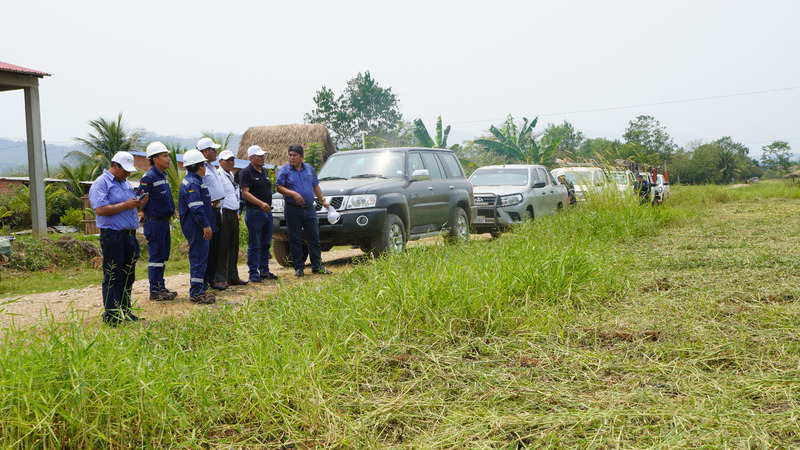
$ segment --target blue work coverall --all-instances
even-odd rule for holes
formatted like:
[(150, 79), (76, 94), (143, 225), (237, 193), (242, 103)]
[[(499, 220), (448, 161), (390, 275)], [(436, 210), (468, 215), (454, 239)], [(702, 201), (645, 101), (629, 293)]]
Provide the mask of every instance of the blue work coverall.
[(149, 194), (148, 203), (143, 207), (144, 217), (143, 231), (148, 243), (149, 262), (148, 267), (148, 274), (151, 294), (156, 294), (166, 289), (164, 280), (165, 262), (169, 259), (171, 244), (170, 221), (175, 212), (175, 207), (170, 185), (166, 177), (166, 172), (161, 172), (153, 165), (140, 180), (140, 186), (137, 192), (137, 196), (144, 192)]
[(204, 238), (203, 229), (210, 226), (213, 232), (217, 231), (216, 223), (213, 219), (210, 193), (203, 183), (202, 178), (196, 173), (189, 172), (181, 183), (179, 191), (179, 209), (181, 229), (189, 245), (190, 277), (190, 297), (194, 298), (204, 293), (206, 288), (204, 276), (207, 268), (209, 249), (209, 241)]

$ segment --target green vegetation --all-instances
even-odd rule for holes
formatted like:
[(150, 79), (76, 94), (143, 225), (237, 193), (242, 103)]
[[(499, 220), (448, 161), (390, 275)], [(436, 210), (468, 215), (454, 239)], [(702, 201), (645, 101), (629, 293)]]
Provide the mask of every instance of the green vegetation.
[(283, 289), (275, 296), (254, 297), (247, 306), (113, 330), (74, 323), (52, 324), (47, 332), (10, 331), (0, 351), (0, 440), (6, 447), (189, 447), (356, 448), (683, 447), (792, 447), (800, 445), (796, 412), (800, 404), (800, 354), (796, 337), (800, 316), (800, 251), (796, 247), (800, 226), (800, 190), (780, 183), (763, 183), (739, 189), (674, 187), (670, 204), (655, 208), (609, 199), (534, 221), (494, 241), (473, 240), (462, 246), (418, 246), (399, 256), (365, 262), (321, 285), (306, 284)]

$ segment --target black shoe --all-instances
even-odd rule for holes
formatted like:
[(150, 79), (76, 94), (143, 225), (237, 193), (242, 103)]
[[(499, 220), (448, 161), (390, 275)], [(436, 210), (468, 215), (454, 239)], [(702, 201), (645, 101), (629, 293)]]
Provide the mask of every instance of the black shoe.
[(209, 283), (208, 286), (209, 287), (216, 290), (222, 291), (226, 290), (229, 286), (225, 283), (221, 282), (216, 282), (212, 283)]
[(295, 276), (298, 277), (302, 277), (304, 276), (304, 272), (302, 268), (297, 268), (299, 269), (295, 269)]
[(215, 298), (214, 294), (204, 292), (194, 297), (190, 297), (190, 301), (194, 303), (205, 304), (211, 304), (215, 303)]
[(262, 276), (261, 275), (261, 280), (278, 280), (279, 278), (278, 276), (270, 272), (267, 272), (267, 274)]
[(316, 274), (329, 275), (334, 273), (330, 271), (323, 267), (320, 267), (316, 269), (312, 269), (312, 273)]
[(230, 280), (226, 283), (230, 286), (243, 286), (248, 284), (248, 282), (240, 279), (236, 279), (234, 280)]
[(251, 283), (259, 283), (263, 281), (259, 278), (250, 278), (249, 281)]
[(151, 293), (149, 298), (150, 300), (159, 301), (172, 300), (177, 297), (177, 292), (173, 291), (170, 291), (166, 289), (163, 289), (155, 293)]
[(103, 312), (102, 315), (102, 319), (103, 323), (108, 325), (112, 327), (112, 328), (116, 328), (122, 321), (119, 317), (114, 314), (109, 313), (107, 312)]

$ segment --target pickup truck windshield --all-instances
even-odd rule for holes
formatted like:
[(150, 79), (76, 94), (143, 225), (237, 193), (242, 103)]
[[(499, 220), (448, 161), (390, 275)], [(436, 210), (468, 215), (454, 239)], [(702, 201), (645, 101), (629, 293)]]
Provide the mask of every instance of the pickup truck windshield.
[(487, 169), (479, 169), (474, 172), (470, 178), (470, 182), (475, 186), (525, 186), (528, 182), (528, 169), (490, 168)]
[(613, 173), (613, 176), (617, 184), (622, 185), (624, 185), (629, 184), (627, 176), (625, 173)]
[(319, 172), (318, 176), (320, 180), (327, 179), (376, 178), (403, 178), (403, 154), (398, 152), (351, 153), (341, 152), (331, 156)]
[(564, 175), (566, 179), (575, 185), (584, 186), (589, 186), (593, 185), (592, 181), (592, 177), (591, 173), (587, 172), (565, 172)]

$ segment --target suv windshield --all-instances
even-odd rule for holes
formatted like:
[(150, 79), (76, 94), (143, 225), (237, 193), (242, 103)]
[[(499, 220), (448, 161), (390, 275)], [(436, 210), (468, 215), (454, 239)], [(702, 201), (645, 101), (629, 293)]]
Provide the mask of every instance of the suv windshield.
[(522, 169), (496, 168), (477, 169), (470, 177), (470, 182), (475, 186), (504, 186), (508, 185), (517, 186), (523, 186), (528, 184), (528, 169)]
[(621, 185), (625, 185), (628, 184), (628, 178), (626, 174), (627, 173), (613, 173), (613, 176), (617, 184)]
[(591, 173), (587, 172), (565, 172), (563, 174), (567, 180), (575, 185), (584, 186), (588, 186), (592, 185), (592, 177)]
[(357, 178), (403, 178), (403, 154), (398, 152), (350, 153), (344, 151), (331, 156), (321, 169), (318, 176), (320, 180), (328, 180)]

